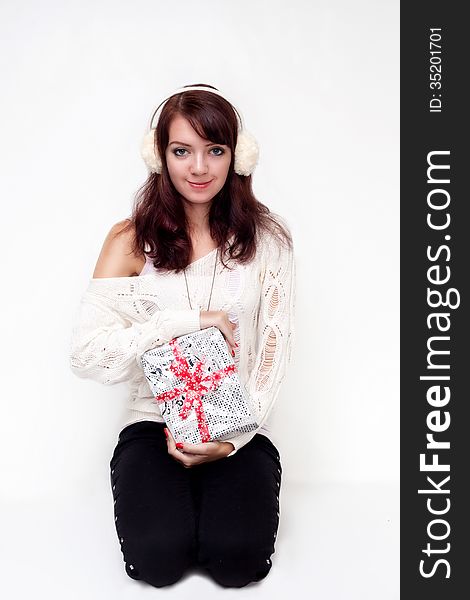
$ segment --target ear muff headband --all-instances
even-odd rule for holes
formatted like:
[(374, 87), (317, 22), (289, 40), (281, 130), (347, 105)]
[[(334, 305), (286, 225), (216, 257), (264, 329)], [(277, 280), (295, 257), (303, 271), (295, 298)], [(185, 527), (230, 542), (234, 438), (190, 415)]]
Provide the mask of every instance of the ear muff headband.
[[(162, 171), (162, 162), (158, 152), (155, 138), (156, 126), (153, 125), (158, 112), (172, 96), (189, 91), (203, 91), (213, 93), (218, 95), (230, 102), (222, 93), (217, 90), (203, 86), (190, 86), (180, 88), (174, 92), (160, 103), (153, 113), (150, 120), (149, 129), (144, 137), (141, 148), (141, 154), (147, 166), (149, 172), (160, 174)], [(244, 128), (243, 121), (239, 112), (232, 104), (240, 122), (235, 150), (234, 171), (240, 175), (247, 176), (252, 174), (258, 162), (259, 156), (259, 148), (256, 139)]]

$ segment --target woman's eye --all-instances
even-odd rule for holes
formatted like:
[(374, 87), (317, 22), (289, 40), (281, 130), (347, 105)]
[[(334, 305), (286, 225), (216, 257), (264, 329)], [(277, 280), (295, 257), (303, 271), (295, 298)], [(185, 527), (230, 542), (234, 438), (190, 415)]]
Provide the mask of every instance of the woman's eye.
[[(172, 151), (176, 156), (183, 157), (187, 151), (185, 148), (176, 148)], [(211, 152), (215, 151), (215, 156), (222, 156), (225, 152), (226, 151), (222, 148), (218, 147), (211, 148)]]

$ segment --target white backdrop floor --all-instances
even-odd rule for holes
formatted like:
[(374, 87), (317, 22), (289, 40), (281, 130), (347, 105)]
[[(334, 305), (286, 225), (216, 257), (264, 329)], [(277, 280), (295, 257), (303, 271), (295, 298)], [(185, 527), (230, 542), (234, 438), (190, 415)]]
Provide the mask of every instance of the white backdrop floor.
[(221, 587), (202, 571), (191, 570), (173, 586), (156, 588), (127, 577), (114, 525), (112, 494), (105, 487), (92, 496), (79, 499), (29, 503), (1, 504), (1, 596), (10, 600), (46, 597), (50, 600), (95, 600), (149, 598), (161, 595), (176, 600), (238, 598), (310, 600), (399, 600), (399, 485), (370, 483), (301, 485), (283, 482), (280, 495), (281, 513), (275, 553), (272, 557), (272, 568), (266, 578), (239, 589)]

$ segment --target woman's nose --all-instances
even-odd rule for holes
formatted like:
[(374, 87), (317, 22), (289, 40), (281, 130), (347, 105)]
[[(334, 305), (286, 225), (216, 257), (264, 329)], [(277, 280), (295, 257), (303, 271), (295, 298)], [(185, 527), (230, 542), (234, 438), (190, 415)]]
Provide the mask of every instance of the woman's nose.
[(206, 172), (207, 170), (207, 163), (204, 154), (195, 154), (193, 160), (191, 164), (191, 172), (195, 174), (202, 174)]

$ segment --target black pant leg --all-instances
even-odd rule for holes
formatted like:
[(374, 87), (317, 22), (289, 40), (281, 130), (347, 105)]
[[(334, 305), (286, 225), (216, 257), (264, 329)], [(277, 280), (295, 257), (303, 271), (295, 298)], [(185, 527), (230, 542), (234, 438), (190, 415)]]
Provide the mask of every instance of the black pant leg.
[(115, 525), (124, 558), (126, 571), (131, 578), (143, 580), (156, 587), (168, 585), (180, 579), (187, 567), (193, 563), (196, 555), (196, 530), (195, 509), (190, 482), (190, 469), (186, 469), (168, 454), (163, 424), (143, 420), (123, 428), (110, 462), (112, 491), (114, 498)]
[(196, 467), (199, 478), (200, 490), (198, 532), (198, 563), (209, 572), (218, 583), (226, 587), (241, 587), (265, 577), (271, 568), (271, 556), (274, 552), (279, 520), (279, 499), (282, 470), (279, 453), (270, 439), (261, 434), (256, 434), (252, 440), (238, 451), (235, 455)]

